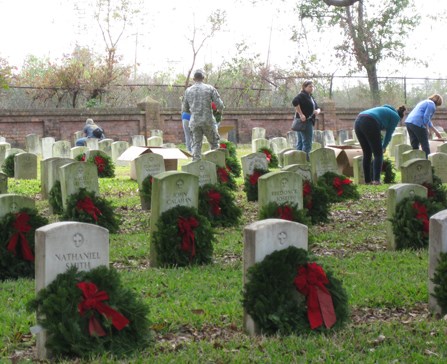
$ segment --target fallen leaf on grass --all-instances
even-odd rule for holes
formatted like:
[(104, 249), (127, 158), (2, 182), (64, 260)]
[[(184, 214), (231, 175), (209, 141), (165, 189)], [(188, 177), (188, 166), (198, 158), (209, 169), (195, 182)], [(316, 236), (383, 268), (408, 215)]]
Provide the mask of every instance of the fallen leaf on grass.
[(201, 309), (194, 309), (190, 311), (194, 314), (201, 315), (205, 313), (205, 311)]

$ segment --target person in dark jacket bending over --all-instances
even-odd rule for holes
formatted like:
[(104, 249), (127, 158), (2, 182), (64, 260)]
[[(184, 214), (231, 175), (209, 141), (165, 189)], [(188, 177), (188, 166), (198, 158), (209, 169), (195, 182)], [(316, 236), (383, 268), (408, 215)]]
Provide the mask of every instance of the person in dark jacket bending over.
[[(355, 133), (363, 151), (363, 167), (365, 183), (370, 184), (380, 184), (380, 177), (383, 160), (383, 156), (390, 141), (395, 128), (402, 119), (406, 110), (405, 106), (400, 106), (397, 111), (394, 107), (388, 105), (376, 107), (361, 112), (355, 121)], [(371, 163), (372, 155), (374, 155), (373, 168), (373, 172), (371, 177)], [(386, 131), (383, 141), (381, 139), (381, 129)]]

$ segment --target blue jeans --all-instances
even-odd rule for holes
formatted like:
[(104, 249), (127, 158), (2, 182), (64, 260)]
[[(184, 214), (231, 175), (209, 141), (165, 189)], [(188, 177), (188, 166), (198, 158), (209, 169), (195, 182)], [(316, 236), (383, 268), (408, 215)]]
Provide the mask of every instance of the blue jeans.
[(297, 132), (297, 142), (296, 149), (299, 150), (306, 152), (307, 156), (307, 160), (309, 160), (309, 154), (312, 149), (313, 130), (313, 126), (311, 122), (307, 122), (306, 130)]
[(427, 128), (425, 127), (420, 127), (410, 123), (406, 123), (407, 130), (410, 138), (410, 143), (413, 149), (419, 149), (419, 145), (421, 145), (422, 150), (424, 151), (426, 155), (426, 159), (428, 159), (428, 155), (430, 154), (430, 149)]
[(89, 138), (85, 137), (83, 137), (78, 139), (77, 139), (75, 144), (77, 145), (75, 146), (86, 146), (87, 140)]
[(189, 127), (189, 120), (185, 119), (182, 119), (183, 128), (185, 137), (185, 144), (188, 151), (191, 152), (192, 150), (192, 140), (191, 131)]

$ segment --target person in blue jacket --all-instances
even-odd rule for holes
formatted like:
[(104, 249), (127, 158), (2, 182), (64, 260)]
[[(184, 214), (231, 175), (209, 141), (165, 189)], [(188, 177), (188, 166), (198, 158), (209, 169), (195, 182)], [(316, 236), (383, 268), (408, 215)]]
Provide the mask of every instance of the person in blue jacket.
[(191, 129), (190, 131), (189, 125), (191, 114), (186, 112), (182, 112), (182, 121), (185, 138), (185, 144), (187, 149), (191, 154), (192, 150), (192, 140)]
[(405, 122), (410, 139), (410, 143), (413, 149), (419, 149), (419, 145), (421, 145), (422, 149), (425, 153), (427, 158), (430, 153), (428, 129), (432, 130), (439, 139), (441, 135), (432, 124), (431, 119), (435, 112), (437, 107), (442, 105), (443, 99), (439, 94), (434, 94), (427, 99), (418, 103), (408, 115)]
[[(358, 140), (363, 151), (363, 167), (365, 183), (370, 184), (380, 184), (380, 176), (383, 160), (383, 156), (390, 141), (395, 128), (402, 119), (406, 110), (405, 106), (400, 106), (397, 111), (394, 107), (388, 105), (384, 105), (362, 111), (355, 121), (354, 129)], [(372, 155), (374, 155), (373, 168), (373, 172), (371, 177), (371, 165)], [(381, 136), (381, 129), (386, 131), (383, 142)]]

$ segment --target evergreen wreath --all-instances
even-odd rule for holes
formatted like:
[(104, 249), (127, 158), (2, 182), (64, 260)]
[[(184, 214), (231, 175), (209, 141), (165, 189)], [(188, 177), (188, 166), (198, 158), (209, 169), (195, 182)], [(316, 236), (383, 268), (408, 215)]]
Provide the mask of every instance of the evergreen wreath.
[(98, 172), (98, 178), (111, 178), (115, 177), (115, 166), (112, 160), (109, 156), (104, 153), (98, 154), (93, 154), (95, 153), (90, 154), (88, 158), (87, 158), (85, 153), (76, 156), (76, 160), (81, 161), (92, 163), (96, 165)]
[(185, 206), (177, 206), (162, 213), (157, 223), (157, 229), (151, 236), (153, 245), (157, 253), (157, 259), (161, 266), (186, 266), (196, 264), (208, 264), (212, 262), (213, 246), (215, 239), (214, 231), (210, 223), (207, 218), (199, 214), (196, 208)]
[(234, 196), (228, 188), (218, 184), (205, 184), (199, 188), (199, 206), (198, 210), (200, 214), (207, 217), (213, 227), (219, 226), (228, 227), (238, 225), (242, 213), (242, 209), (236, 205)]
[(34, 278), (34, 260), (35, 238), (35, 230), (48, 224), (48, 219), (39, 215), (36, 209), (23, 208), (16, 212), (11, 212), (5, 215), (0, 221), (0, 280), (11, 279), (22, 277)]
[(225, 140), (220, 140), (220, 144), (219, 147), (223, 149), (227, 149), (230, 157), (237, 157), (236, 145), (233, 143), (229, 141)]
[(63, 212), (63, 203), (62, 198), (61, 185), (60, 181), (56, 181), (49, 193), (49, 203), (53, 210), (54, 215), (55, 214), (62, 214)]
[(443, 185), (442, 181), (434, 172), (434, 168), (432, 167), (433, 184), (427, 183), (423, 183), (422, 185), (427, 188), (428, 192), (428, 199), (433, 202), (438, 203), (444, 208), (447, 208), (447, 190), (445, 186)]
[(240, 177), (242, 172), (242, 168), (240, 163), (237, 157), (228, 156), (230, 157), (226, 157), (225, 162), (227, 169), (234, 177)]
[(298, 209), (298, 205), (295, 203), (286, 202), (282, 203), (270, 202), (263, 206), (260, 211), (259, 217), (262, 221), (262, 219), (274, 218), (297, 222), (306, 225), (311, 225), (311, 220), (308, 216), (306, 210), (302, 209)]
[(441, 252), (438, 259), (438, 264), (435, 270), (432, 280), (434, 284), (434, 293), (431, 295), (436, 299), (437, 303), (441, 309), (441, 314), (444, 315), (447, 313), (447, 253)]
[(325, 223), (329, 221), (329, 212), (330, 202), (329, 197), (325, 189), (318, 185), (311, 182), (312, 181), (305, 180), (303, 183), (303, 204), (312, 223), (313, 224)]
[(146, 205), (150, 208), (151, 204), (151, 197), (153, 181), (153, 176), (149, 175), (143, 180), (142, 185), (142, 189), (140, 190), (140, 194), (141, 198), (145, 201)]
[(324, 188), (328, 194), (330, 203), (335, 203), (340, 202), (351, 199), (356, 200), (360, 198), (360, 195), (355, 184), (353, 184), (351, 180), (345, 176), (332, 172), (327, 172), (318, 178), (317, 182), (320, 186)]
[[(313, 331), (323, 332), (330, 330), (323, 325), (311, 328), (310, 314), (308, 310), (308, 302), (305, 296), (295, 288), (297, 273), (304, 267), (308, 267), (314, 259), (308, 255), (306, 250), (293, 247), (289, 247), (280, 251), (276, 251), (265, 257), (263, 261), (256, 264), (249, 268), (243, 294), (243, 306), (260, 328), (263, 334), (271, 335), (276, 334), (284, 335), (295, 334), (299, 335)], [(326, 271), (327, 283), (325, 287), (331, 295), (336, 318), (336, 322), (330, 329), (339, 329), (346, 323), (349, 317), (348, 296), (340, 281), (332, 276), (332, 272)]]
[(55, 357), (79, 357), (87, 359), (93, 356), (110, 355), (123, 356), (128, 355), (135, 351), (146, 349), (151, 342), (150, 323), (147, 317), (149, 310), (146, 304), (139, 298), (134, 290), (121, 283), (120, 276), (115, 269), (101, 266), (88, 271), (78, 271), (76, 267), (71, 267), (64, 273), (59, 275), (45, 288), (38, 292), (37, 297), (28, 303), (28, 310), (37, 312), (38, 323), (47, 331), (46, 346)]
[(222, 167), (216, 166), (217, 175), (218, 183), (228, 188), (233, 191), (237, 191), (237, 186), (235, 178), (228, 168), (226, 167)]
[(63, 217), (65, 220), (72, 221), (76, 221), (94, 224), (101, 226), (109, 230), (110, 233), (116, 233), (119, 231), (120, 219), (114, 212), (114, 210), (110, 202), (105, 199), (98, 196), (93, 192), (85, 190), (85, 188), (81, 188), (78, 193), (71, 195), (67, 200), (67, 205)]
[(263, 153), (265, 154), (268, 162), (268, 167), (271, 168), (277, 168), (278, 166), (278, 159), (277, 157), (270, 148), (266, 147), (262, 147), (258, 149), (258, 152)]
[(429, 220), (431, 216), (442, 209), (442, 208), (439, 204), (431, 202), (428, 198), (421, 197), (416, 195), (414, 196), (405, 198), (396, 205), (394, 216), (390, 220), (393, 226), (393, 232), (397, 249), (419, 249), (428, 247), (429, 231)]
[(2, 167), (3, 172), (9, 177), (12, 178), (14, 178), (14, 156), (19, 153), (15, 153), (8, 155), (3, 162)]
[(388, 184), (390, 184), (395, 183), (395, 179), (396, 175), (394, 166), (390, 159), (388, 158), (384, 158), (382, 165), (382, 170), (381, 170), (383, 177), (383, 183)]
[(244, 183), (244, 187), (243, 189), (245, 193), (246, 191), (247, 200), (250, 201), (257, 201), (258, 199), (258, 179), (263, 175), (269, 172), (269, 170), (262, 169), (258, 168), (255, 168), (252, 174), (250, 175), (245, 176)]

